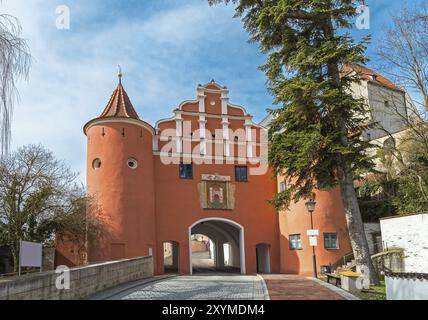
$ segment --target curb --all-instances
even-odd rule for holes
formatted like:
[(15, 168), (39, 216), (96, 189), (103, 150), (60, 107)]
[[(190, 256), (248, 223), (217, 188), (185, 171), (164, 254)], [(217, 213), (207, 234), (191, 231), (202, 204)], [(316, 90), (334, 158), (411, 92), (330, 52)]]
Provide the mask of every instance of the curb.
[(311, 280), (318, 283), (323, 286), (341, 296), (347, 300), (362, 300), (347, 291), (321, 280), (316, 278), (311, 277), (307, 277), (307, 279)]
[(265, 281), (263, 277), (259, 274), (257, 274), (257, 278), (258, 276), (260, 280), (261, 278), (263, 288), (263, 292), (265, 297), (265, 300), (270, 300), (270, 297), (268, 289)]

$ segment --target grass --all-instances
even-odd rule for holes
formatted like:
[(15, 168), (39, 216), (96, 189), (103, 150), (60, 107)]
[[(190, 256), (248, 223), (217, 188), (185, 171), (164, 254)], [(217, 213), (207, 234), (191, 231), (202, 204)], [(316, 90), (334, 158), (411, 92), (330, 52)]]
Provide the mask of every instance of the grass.
[[(368, 290), (364, 290), (364, 289), (360, 292), (352, 292), (353, 295), (363, 300), (386, 300), (386, 294), (385, 283), (384, 281), (380, 281), (380, 285), (371, 285), (370, 289)], [(326, 282), (327, 282), (327, 277), (321, 276), (320, 275), (320, 279)]]
[(372, 285), (370, 289), (368, 290), (363, 290), (360, 292), (353, 292), (353, 296), (354, 295), (363, 300), (386, 300), (386, 295), (385, 282), (381, 281), (380, 285)]

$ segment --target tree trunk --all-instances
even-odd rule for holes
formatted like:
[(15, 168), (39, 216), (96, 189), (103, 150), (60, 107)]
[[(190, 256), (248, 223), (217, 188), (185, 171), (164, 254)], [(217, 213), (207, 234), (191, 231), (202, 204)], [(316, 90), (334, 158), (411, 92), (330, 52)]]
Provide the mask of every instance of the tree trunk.
[[(364, 230), (364, 227), (358, 202), (356, 193), (353, 182), (353, 176), (350, 164), (344, 159), (342, 155), (338, 155), (338, 174), (340, 182), (341, 194), (343, 204), (347, 223), (350, 240), (357, 266), (364, 267), (369, 273), (371, 283), (375, 284), (379, 284), (379, 280), (372, 262), (367, 241)], [(341, 88), (341, 83), (339, 69), (339, 61), (331, 60), (327, 66), (328, 74), (337, 88)], [(336, 120), (336, 125), (341, 134), (341, 144), (348, 147), (348, 132), (344, 120), (339, 116)], [(323, 29), (327, 38), (334, 39), (334, 28), (331, 19), (327, 19)]]
[(379, 280), (371, 259), (368, 244), (364, 230), (364, 227), (353, 183), (353, 177), (348, 165), (343, 160), (341, 163), (340, 174), (342, 177), (340, 185), (342, 198), (349, 234), (354, 256), (357, 266), (362, 267), (369, 272), (370, 280), (371, 284), (379, 284)]
[(16, 274), (19, 270), (19, 250), (17, 253), (16, 251), (13, 247), (11, 250), (11, 251), (13, 263), (13, 270)]

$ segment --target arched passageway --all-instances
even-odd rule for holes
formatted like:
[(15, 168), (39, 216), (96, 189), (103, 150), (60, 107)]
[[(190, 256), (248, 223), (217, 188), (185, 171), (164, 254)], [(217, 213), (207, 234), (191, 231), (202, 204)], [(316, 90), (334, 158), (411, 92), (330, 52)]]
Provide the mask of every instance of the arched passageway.
[(163, 243), (164, 265), (164, 272), (167, 273), (178, 273), (179, 263), (179, 246), (178, 242), (174, 241), (168, 241)]
[(207, 236), (202, 234), (192, 234), (192, 262), (193, 270), (198, 270), (211, 269), (215, 268), (216, 264), (216, 248), (215, 242)]
[[(244, 233), (244, 228), (239, 224), (231, 220), (220, 218), (208, 218), (197, 221), (189, 227), (190, 273), (199, 272), (224, 272), (245, 273)], [(210, 250), (212, 260), (211, 265), (202, 263), (198, 259), (199, 254), (194, 254), (192, 249), (193, 239), (197, 234), (204, 235), (211, 240), (210, 245), (214, 246)]]

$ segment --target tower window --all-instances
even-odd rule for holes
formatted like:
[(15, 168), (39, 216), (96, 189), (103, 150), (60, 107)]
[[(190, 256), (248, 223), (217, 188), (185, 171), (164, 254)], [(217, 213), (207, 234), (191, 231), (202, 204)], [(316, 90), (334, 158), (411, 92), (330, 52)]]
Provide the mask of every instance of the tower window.
[(127, 164), (130, 169), (136, 169), (138, 166), (138, 164), (137, 160), (136, 160), (132, 158), (127, 160)]
[(324, 245), (325, 249), (338, 249), (337, 233), (324, 233)]
[(94, 160), (92, 164), (93, 169), (96, 170), (100, 169), (102, 164), (101, 160), (98, 158)]
[(282, 192), (286, 191), (286, 183), (287, 182), (283, 181), (280, 183), (279, 190), (280, 188), (280, 192)]
[(191, 164), (180, 163), (179, 168), (179, 175), (180, 179), (193, 179), (193, 165)]
[(235, 178), (237, 182), (248, 182), (248, 170), (247, 166), (236, 166), (235, 169)]
[(302, 248), (301, 235), (299, 234), (289, 235), (289, 246), (290, 250), (301, 250)]

